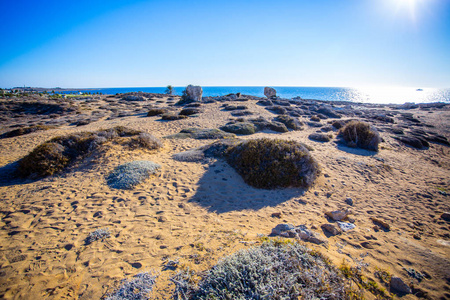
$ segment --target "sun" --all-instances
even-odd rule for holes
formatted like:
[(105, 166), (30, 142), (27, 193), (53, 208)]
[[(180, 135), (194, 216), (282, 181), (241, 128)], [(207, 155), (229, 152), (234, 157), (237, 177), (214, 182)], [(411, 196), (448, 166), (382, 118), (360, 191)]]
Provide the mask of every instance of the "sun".
[(405, 12), (408, 13), (412, 21), (416, 22), (417, 20), (417, 16), (421, 6), (422, 2), (426, 1), (427, 0), (390, 0), (394, 5), (397, 13)]

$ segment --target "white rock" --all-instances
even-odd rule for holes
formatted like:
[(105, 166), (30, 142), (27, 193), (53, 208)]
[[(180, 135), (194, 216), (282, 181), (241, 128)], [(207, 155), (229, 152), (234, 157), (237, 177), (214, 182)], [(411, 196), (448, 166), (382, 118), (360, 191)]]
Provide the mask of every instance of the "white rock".
[(203, 92), (201, 87), (199, 86), (188, 85), (186, 88), (186, 91), (189, 98), (195, 101), (201, 101)]
[(326, 212), (325, 214), (329, 217), (335, 221), (340, 221), (346, 218), (350, 213), (350, 211), (348, 210), (335, 210), (337, 211)]
[(351, 223), (345, 222), (338, 222), (340, 221), (337, 222), (342, 231), (345, 231), (343, 232), (354, 229), (357, 226)]

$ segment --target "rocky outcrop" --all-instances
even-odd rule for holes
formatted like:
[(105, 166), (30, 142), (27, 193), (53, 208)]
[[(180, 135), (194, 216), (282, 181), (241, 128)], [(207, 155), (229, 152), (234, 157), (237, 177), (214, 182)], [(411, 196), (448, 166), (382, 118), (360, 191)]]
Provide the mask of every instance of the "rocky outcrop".
[(189, 85), (186, 88), (186, 92), (189, 99), (192, 100), (197, 101), (201, 101), (202, 99), (202, 94), (203, 92), (201, 86), (197, 86)]
[(320, 236), (320, 234), (309, 229), (304, 225), (300, 225), (296, 227), (290, 224), (278, 224), (272, 231), (271, 235), (277, 235), (285, 237), (296, 238), (309, 242), (317, 244), (327, 244), (326, 240)]
[(276, 98), (276, 90), (273, 88), (269, 87), (265, 87), (264, 90), (264, 94), (267, 98), (271, 99), (269, 98)]

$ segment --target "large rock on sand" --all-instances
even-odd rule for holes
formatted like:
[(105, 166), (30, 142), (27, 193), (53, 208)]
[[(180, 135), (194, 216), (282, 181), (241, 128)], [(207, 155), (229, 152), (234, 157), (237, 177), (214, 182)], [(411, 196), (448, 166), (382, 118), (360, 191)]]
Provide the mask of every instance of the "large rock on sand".
[(186, 88), (186, 92), (189, 98), (190, 99), (196, 101), (201, 101), (203, 92), (201, 86), (197, 86), (189, 85)]
[(276, 90), (273, 88), (269, 87), (265, 87), (264, 90), (264, 94), (267, 98), (271, 99), (269, 98), (275, 98), (276, 96)]

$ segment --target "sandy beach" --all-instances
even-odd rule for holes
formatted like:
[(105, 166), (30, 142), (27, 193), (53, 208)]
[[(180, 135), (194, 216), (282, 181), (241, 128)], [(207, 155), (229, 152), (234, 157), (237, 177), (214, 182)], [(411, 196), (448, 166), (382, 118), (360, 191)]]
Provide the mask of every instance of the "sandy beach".
[[(262, 235), (269, 235), (276, 225), (284, 223), (299, 225), (304, 224), (322, 236), (328, 244), (301, 243), (326, 255), (338, 266), (344, 261), (350, 265), (362, 265), (365, 276), (380, 283), (374, 274), (380, 268), (414, 286), (413, 294), (399, 295), (400, 299), (450, 299), (450, 224), (443, 214), (450, 211), (450, 146), (444, 142), (450, 138), (450, 105), (379, 105), (348, 103), (331, 103), (309, 100), (287, 101), (263, 105), (264, 99), (248, 96), (204, 98), (198, 109), (199, 113), (179, 120), (163, 121), (160, 115), (146, 116), (150, 108), (164, 108), (178, 114), (184, 107), (174, 105), (180, 97), (153, 93), (140, 101), (125, 100), (118, 96), (94, 96), (81, 99), (25, 100), (57, 105), (32, 110), (21, 107), (15, 111), (16, 100), (1, 98), (0, 144), (0, 297), (4, 299), (98, 299), (113, 291), (122, 280), (141, 272), (151, 271), (159, 275), (151, 299), (169, 299), (173, 288), (170, 278), (178, 271), (163, 266), (170, 260), (177, 260), (180, 267), (201, 271), (210, 268), (221, 258), (238, 250), (260, 244)], [(173, 159), (174, 154), (208, 145), (216, 140), (190, 138), (182, 139), (164, 138), (187, 128), (215, 129), (241, 117), (235, 114), (238, 110), (226, 109), (225, 104), (246, 107), (242, 119), (262, 117), (272, 121), (282, 108), (304, 124), (301, 130), (292, 130), (282, 133), (264, 129), (252, 135), (238, 135), (240, 139), (274, 138), (301, 142), (313, 148), (311, 154), (321, 166), (321, 174), (310, 189), (292, 188), (268, 190), (251, 187), (223, 160), (211, 158), (195, 162), (183, 162)], [(13, 177), (17, 162), (36, 147), (52, 138), (85, 131), (94, 131), (121, 126), (151, 134), (163, 141), (164, 147), (159, 151), (132, 149), (111, 143), (98, 155), (87, 157), (67, 170), (48, 177), (35, 179)], [(382, 138), (378, 152), (349, 147), (338, 140), (338, 131), (331, 123), (350, 119), (366, 121), (376, 127)], [(110, 188), (105, 179), (118, 165), (137, 160), (148, 160), (161, 165), (161, 171), (130, 190)], [(357, 227), (338, 235), (330, 235), (320, 227), (332, 222), (324, 213), (340, 209), (351, 210), (350, 220)], [(5, 133), (17, 128), (38, 124), (52, 127), (18, 136), (6, 137)], [(98, 229), (108, 229), (111, 234), (109, 238), (86, 244), (85, 240), (89, 233)], [(426, 138), (429, 145), (419, 150), (401, 141), (404, 136)], [(329, 142), (314, 141), (308, 137), (317, 131), (332, 136)], [(327, 111), (339, 114), (339, 118), (326, 115)], [(375, 295), (365, 292), (366, 299), (375, 299)], [(373, 220), (390, 225), (386, 228)], [(318, 114), (318, 121), (310, 120)]]

